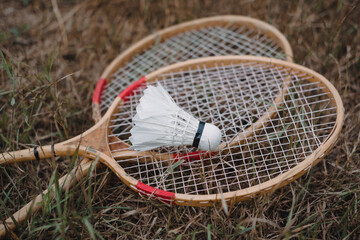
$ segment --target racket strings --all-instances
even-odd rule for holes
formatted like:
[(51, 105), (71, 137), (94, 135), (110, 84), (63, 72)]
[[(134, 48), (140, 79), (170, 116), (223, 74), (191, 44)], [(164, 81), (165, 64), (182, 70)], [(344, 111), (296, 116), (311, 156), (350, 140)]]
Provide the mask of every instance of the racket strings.
[(114, 98), (120, 91), (124, 89), (132, 82), (152, 71), (176, 62), (203, 57), (211, 56), (230, 55), (254, 55), (271, 57), (285, 59), (286, 56), (280, 46), (269, 37), (263, 34), (258, 30), (245, 27), (240, 27), (229, 25), (225, 27), (220, 26), (204, 28), (183, 33), (174, 36), (163, 42), (155, 44), (154, 46), (136, 55), (113, 75), (111, 81), (105, 87), (102, 95), (100, 108), (103, 113), (111, 104)]
[[(163, 75), (159, 80), (168, 89), (170, 94), (182, 108), (203, 120), (214, 123), (223, 131), (224, 142), (229, 143), (253, 123), (265, 114), (270, 116), (272, 112), (267, 111), (273, 104), (274, 100), (282, 89), (285, 80), (291, 80), (286, 93), (274, 111), (275, 117), (265, 119), (258, 131), (253, 130), (249, 136), (233, 146), (229, 146), (215, 155), (204, 157), (200, 160), (194, 160), (189, 157), (171, 164), (159, 161), (151, 162), (142, 160), (146, 157), (151, 158), (151, 154), (131, 159), (118, 161), (129, 175), (147, 184), (157, 188), (178, 193), (195, 194), (208, 194), (233, 191), (257, 185), (275, 177), (287, 171), (298, 164), (320, 146), (334, 127), (336, 116), (336, 108), (332, 103), (325, 88), (318, 82), (312, 82), (310, 77), (300, 72), (292, 72), (287, 69), (266, 65), (249, 63), (229, 66), (219, 65), (213, 68), (207, 69), (202, 66), (194, 70), (184, 70), (180, 72)], [(141, 88), (134, 96), (130, 97), (112, 122), (111, 130), (113, 135), (128, 143), (127, 139), (132, 125), (131, 119), (136, 113), (136, 106), (141, 95)], [(197, 150), (189, 147), (171, 148), (165, 148), (155, 149), (168, 155), (190, 153)], [(113, 156), (122, 151), (124, 149), (113, 149)]]
[[(248, 81), (244, 80), (244, 75), (237, 76), (233, 69), (222, 69), (215, 68), (206, 70), (189, 70), (185, 72), (181, 72), (181, 76), (164, 75), (163, 77), (168, 79), (161, 80), (162, 84), (168, 89), (169, 93), (180, 107), (184, 109), (203, 121), (211, 122), (217, 125), (225, 124), (222, 128), (232, 132), (227, 132), (223, 135), (230, 137), (237, 135), (239, 130), (243, 130), (251, 125), (256, 120), (255, 115), (263, 115), (254, 113), (259, 111), (262, 112), (266, 111), (269, 106), (264, 106), (256, 107), (255, 102), (258, 101), (251, 96), (261, 97), (258, 93), (259, 89), (264, 92), (266, 88), (270, 87), (272, 91), (264, 96), (263, 100), (271, 103), (279, 90), (277, 85), (273, 82), (267, 86), (257, 86), (254, 76), (248, 76)], [(132, 124), (133, 112), (138, 103), (145, 85), (141, 89), (137, 90), (134, 97), (127, 100), (128, 110), (121, 107), (120, 113), (112, 115), (118, 118), (113, 120), (111, 128), (119, 128), (117, 137), (127, 142)], [(244, 121), (245, 123), (239, 125), (238, 121)], [(219, 79), (227, 79), (227, 82), (221, 81)], [(239, 102), (243, 103), (243, 105), (236, 104)], [(248, 118), (242, 116), (253, 116)], [(236, 89), (236, 93), (235, 91), (230, 89)], [(245, 125), (240, 129), (239, 127)]]

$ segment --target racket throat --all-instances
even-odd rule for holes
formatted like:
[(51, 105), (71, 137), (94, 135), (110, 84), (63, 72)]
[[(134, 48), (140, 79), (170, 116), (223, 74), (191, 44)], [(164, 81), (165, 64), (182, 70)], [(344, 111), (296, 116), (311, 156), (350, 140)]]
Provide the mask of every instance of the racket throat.
[(110, 157), (111, 157), (111, 153), (109, 147), (107, 137), (107, 121), (102, 121), (95, 125), (95, 126), (91, 128), (82, 135), (77, 136), (72, 143), (78, 144), (79, 148), (79, 149), (85, 147), (86, 151), (84, 155), (93, 159), (98, 157), (97, 156), (101, 153), (102, 153)]

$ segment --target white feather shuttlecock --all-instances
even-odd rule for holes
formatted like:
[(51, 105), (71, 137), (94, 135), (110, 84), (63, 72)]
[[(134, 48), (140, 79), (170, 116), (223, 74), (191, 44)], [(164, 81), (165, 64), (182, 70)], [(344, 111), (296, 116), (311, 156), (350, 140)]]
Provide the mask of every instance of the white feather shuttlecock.
[(137, 113), (133, 119), (134, 125), (130, 132), (131, 134), (130, 140), (133, 145), (129, 148), (133, 150), (145, 151), (164, 146), (170, 146), (191, 145), (205, 151), (213, 151), (219, 146), (221, 139), (221, 132), (218, 127), (208, 123), (201, 122), (188, 113), (183, 110), (175, 103), (173, 99), (159, 82), (156, 86), (149, 86), (144, 92), (136, 109)]

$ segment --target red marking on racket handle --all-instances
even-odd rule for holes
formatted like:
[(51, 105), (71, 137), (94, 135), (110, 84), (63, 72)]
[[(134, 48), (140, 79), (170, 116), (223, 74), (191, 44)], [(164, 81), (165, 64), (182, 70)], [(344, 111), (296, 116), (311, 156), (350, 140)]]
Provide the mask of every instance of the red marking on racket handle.
[(173, 154), (173, 159), (176, 161), (185, 160), (185, 162), (189, 162), (197, 160), (201, 160), (202, 158), (206, 158), (211, 156), (212, 155), (216, 154), (216, 152), (198, 151), (194, 152), (178, 154)]
[(161, 200), (167, 203), (173, 204), (175, 202), (173, 202), (175, 198), (175, 193), (170, 192), (158, 189), (145, 184), (139, 181), (138, 182), (136, 186), (135, 186), (138, 190), (141, 195), (148, 196), (148, 197), (151, 196)]
[(128, 87), (119, 94), (118, 97), (125, 101), (125, 99), (127, 96), (131, 96), (133, 94), (134, 90), (136, 90), (141, 84), (145, 83), (146, 79), (145, 75), (144, 77), (141, 77), (141, 78), (134, 82)]
[(96, 103), (100, 104), (101, 102), (101, 96), (106, 84), (106, 79), (104, 78), (100, 78), (96, 85), (95, 90), (93, 94), (92, 102), (95, 103)]

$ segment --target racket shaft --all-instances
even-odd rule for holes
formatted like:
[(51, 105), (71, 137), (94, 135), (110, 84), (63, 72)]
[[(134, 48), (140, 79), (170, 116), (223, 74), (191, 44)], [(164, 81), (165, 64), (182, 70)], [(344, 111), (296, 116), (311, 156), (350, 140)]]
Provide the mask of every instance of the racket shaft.
[(2, 153), (0, 156), (0, 165), (11, 164), (17, 162), (23, 162), (40, 159), (47, 158), (49, 158), (55, 155), (58, 156), (65, 156), (74, 155), (76, 152), (76, 148), (72, 147), (73, 146), (59, 148), (56, 143), (53, 148), (57, 150), (56, 151), (52, 151), (52, 146), (50, 145), (40, 147), (36, 148), (36, 151), (34, 148), (30, 149), (26, 149), (17, 151), (9, 152)]
[[(50, 158), (54, 156), (71, 156), (77, 154), (81, 156), (87, 157), (91, 159), (96, 159), (100, 152), (90, 147), (80, 146), (76, 144), (61, 144), (55, 144), (53, 149), (51, 145), (39, 147), (34, 152), (34, 148), (10, 152), (5, 152), (0, 155), (0, 166), (3, 165), (12, 164), (18, 162), (25, 162), (39, 159)], [(168, 164), (170, 159), (174, 156), (167, 154), (152, 154), (148, 152), (136, 152), (128, 150), (124, 150), (115, 157), (116, 160), (122, 159), (126, 159), (129, 161), (136, 161), (136, 156), (142, 155), (147, 157), (140, 160), (142, 163), (158, 161), (162, 161), (166, 164)], [(38, 152), (36, 157), (35, 152)]]

